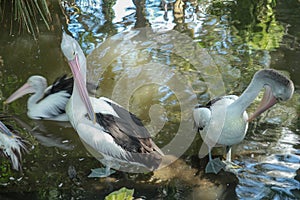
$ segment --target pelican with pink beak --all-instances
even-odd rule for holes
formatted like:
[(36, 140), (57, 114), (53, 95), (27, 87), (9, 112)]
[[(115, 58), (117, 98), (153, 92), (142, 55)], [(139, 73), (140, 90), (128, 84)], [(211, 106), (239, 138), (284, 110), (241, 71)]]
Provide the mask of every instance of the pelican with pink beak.
[(65, 108), (68, 101), (72, 93), (73, 85), (73, 77), (66, 77), (66, 75), (60, 77), (56, 79), (52, 85), (47, 86), (47, 80), (42, 76), (38, 75), (34, 75), (29, 77), (26, 83), (12, 94), (7, 99), (3, 104), (9, 104), (27, 94), (32, 94), (29, 98), (27, 102), (27, 114), (29, 118), (34, 119), (40, 119), (60, 121), (68, 121), (68, 118), (65, 112)]
[(86, 85), (86, 59), (81, 48), (75, 39), (63, 32), (61, 47), (63, 53), (67, 59), (71, 69), (74, 79), (73, 93), (66, 107), (66, 112), (73, 127), (77, 132), (79, 136), (90, 152), (107, 167), (101, 170), (91, 170), (95, 173), (90, 176), (106, 177), (111, 174), (110, 168), (121, 170), (127, 170), (131, 172), (136, 172), (141, 167), (142, 171), (150, 171), (158, 168), (162, 160), (163, 153), (151, 138), (150, 134), (137, 117), (115, 102), (105, 97), (96, 98), (88, 96)]
[[(246, 134), (248, 126), (248, 122), (250, 122), (254, 119), (277, 103), (291, 99), (294, 91), (294, 86), (291, 80), (277, 71), (272, 69), (264, 69), (256, 72), (249, 85), (240, 97), (233, 95), (224, 96), (212, 100), (205, 106), (197, 105), (193, 112), (194, 120), (197, 128), (204, 142), (208, 146), (209, 162), (205, 168), (206, 173), (217, 173), (227, 166), (217, 158), (212, 160), (211, 153), (211, 149), (216, 146), (225, 146), (226, 150), (226, 163), (231, 164), (231, 146), (240, 143), (244, 138)], [(266, 88), (260, 104), (254, 113), (249, 118), (246, 110), (255, 99), (263, 88)]]

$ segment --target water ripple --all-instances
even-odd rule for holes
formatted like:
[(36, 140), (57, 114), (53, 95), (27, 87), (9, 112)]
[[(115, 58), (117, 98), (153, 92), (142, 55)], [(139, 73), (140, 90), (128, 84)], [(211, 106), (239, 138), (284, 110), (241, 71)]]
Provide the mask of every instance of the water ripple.
[[(300, 156), (293, 154), (297, 151), (293, 146), (299, 143), (299, 136), (287, 128), (284, 128), (280, 130), (276, 129), (269, 129), (258, 136), (251, 136), (252, 139), (258, 139), (251, 142), (247, 147), (252, 147), (244, 149), (247, 151), (251, 151), (253, 155), (254, 159), (250, 160), (246, 158), (243, 163), (244, 167), (240, 169), (237, 175), (239, 179), (239, 184), (236, 189), (239, 199), (297, 199), (297, 193), (300, 189), (300, 185), (299, 181), (295, 179), (296, 170), (300, 168)], [(264, 151), (262, 151), (263, 141), (269, 140), (268, 146), (264, 146)], [(273, 139), (270, 138), (273, 134)], [(274, 137), (275, 133), (276, 137)]]

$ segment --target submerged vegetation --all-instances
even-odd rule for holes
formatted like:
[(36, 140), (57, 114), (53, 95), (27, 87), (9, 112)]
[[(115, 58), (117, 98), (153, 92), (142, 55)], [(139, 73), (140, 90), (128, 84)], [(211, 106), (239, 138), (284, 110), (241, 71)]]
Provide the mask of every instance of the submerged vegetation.
[(0, 23), (3, 28), (8, 29), (10, 34), (14, 34), (16, 32), (20, 33), (25, 31), (32, 35), (36, 39), (40, 29), (39, 26), (39, 21), (42, 21), (48, 30), (50, 30), (50, 25), (49, 25), (52, 21), (51, 15), (46, 0), (0, 0)]

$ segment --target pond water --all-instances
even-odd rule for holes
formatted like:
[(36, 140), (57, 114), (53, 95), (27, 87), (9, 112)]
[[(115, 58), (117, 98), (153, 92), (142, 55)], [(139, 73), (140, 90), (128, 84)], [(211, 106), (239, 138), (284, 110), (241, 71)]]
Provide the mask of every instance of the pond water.
[[(88, 81), (98, 86), (95, 90), (95, 95), (108, 97), (119, 103), (141, 118), (153, 137), (155, 142), (168, 155), (168, 166), (152, 173), (140, 174), (118, 172), (107, 178), (88, 178), (91, 169), (101, 166), (100, 162), (96, 160), (84, 146), (76, 133), (68, 123), (31, 120), (26, 115), (27, 96), (2, 109), (3, 115), (10, 115), (3, 121), (16, 129), (23, 138), (27, 140), (29, 152), (24, 154), (22, 159), (23, 173), (11, 169), (8, 159), (0, 156), (0, 199), (20, 199), (26, 197), (32, 199), (102, 199), (111, 192), (123, 187), (134, 188), (134, 197), (144, 199), (300, 199), (300, 177), (299, 92), (299, 63), (300, 3), (295, 0), (265, 1), (187, 1), (176, 0), (172, 1), (148, 0), (87, 1), (78, 0), (73, 3), (65, 1), (59, 6), (57, 1), (51, 1), (54, 23), (51, 31), (41, 29), (39, 40), (35, 41), (28, 35), (10, 35), (5, 31), (0, 32), (0, 96), (2, 102), (32, 75), (37, 74), (45, 76), (50, 83), (63, 74), (70, 74), (70, 70), (60, 50), (61, 26), (78, 41), (87, 57), (88, 65)], [(241, 167), (235, 173), (223, 172), (217, 175), (204, 173), (207, 157), (199, 159), (198, 153), (203, 141), (193, 128), (192, 109), (196, 103), (206, 104), (211, 98), (225, 94), (240, 94), (246, 88), (255, 72), (264, 68), (275, 68), (290, 76), (295, 85), (295, 94), (289, 102), (278, 104), (251, 124), (244, 141), (233, 147), (233, 161)], [(222, 149), (216, 148), (212, 150), (214, 156), (222, 156)], [(258, 102), (258, 99), (247, 111), (252, 113)], [(76, 170), (76, 176), (69, 173)]]

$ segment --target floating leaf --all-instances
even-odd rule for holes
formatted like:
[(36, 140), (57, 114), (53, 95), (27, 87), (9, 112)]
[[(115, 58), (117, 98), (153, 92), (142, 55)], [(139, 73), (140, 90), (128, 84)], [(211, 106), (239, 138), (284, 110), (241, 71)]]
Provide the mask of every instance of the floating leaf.
[(111, 193), (107, 196), (106, 195), (105, 200), (132, 200), (133, 198), (134, 189), (128, 189), (124, 187), (122, 188), (117, 191), (115, 191)]

